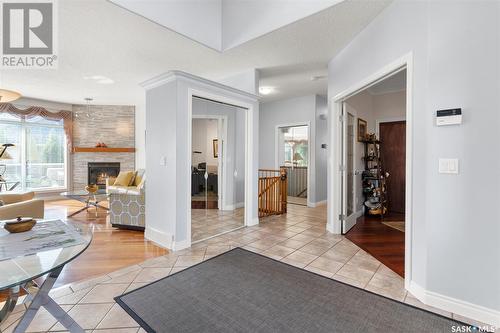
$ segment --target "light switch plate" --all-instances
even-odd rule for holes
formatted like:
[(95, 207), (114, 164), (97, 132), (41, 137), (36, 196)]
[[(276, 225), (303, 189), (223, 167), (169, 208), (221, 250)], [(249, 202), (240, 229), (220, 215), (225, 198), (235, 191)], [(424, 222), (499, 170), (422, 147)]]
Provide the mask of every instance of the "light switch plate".
[(459, 172), (459, 161), (458, 159), (440, 158), (439, 161), (439, 173), (444, 174), (458, 174)]

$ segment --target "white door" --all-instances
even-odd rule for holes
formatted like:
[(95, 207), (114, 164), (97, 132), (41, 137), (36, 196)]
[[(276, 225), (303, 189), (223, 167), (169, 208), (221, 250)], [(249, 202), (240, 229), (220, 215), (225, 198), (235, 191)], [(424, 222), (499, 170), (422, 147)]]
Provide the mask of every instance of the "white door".
[(342, 146), (341, 184), (342, 188), (341, 191), (342, 196), (341, 201), (342, 212), (340, 217), (342, 221), (342, 234), (346, 233), (356, 224), (355, 203), (355, 190), (354, 151), (355, 137), (354, 116), (345, 110), (345, 103), (343, 103), (341, 120), (342, 124), (342, 141), (341, 148)]

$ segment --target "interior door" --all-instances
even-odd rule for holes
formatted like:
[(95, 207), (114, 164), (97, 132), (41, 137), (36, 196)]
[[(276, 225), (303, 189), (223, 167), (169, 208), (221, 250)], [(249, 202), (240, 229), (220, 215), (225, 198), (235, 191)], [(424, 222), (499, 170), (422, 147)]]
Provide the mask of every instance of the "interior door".
[(345, 234), (356, 224), (355, 203), (354, 196), (355, 198), (355, 189), (354, 150), (355, 135), (354, 126), (354, 116), (345, 110), (345, 103), (343, 103), (341, 120), (342, 122), (342, 165), (341, 169), (342, 175), (342, 212), (341, 216), (342, 222), (342, 233)]
[(406, 177), (405, 173), (406, 155), (406, 121), (397, 121), (395, 122), (384, 122), (379, 124), (379, 130), (381, 143), (381, 159), (382, 167), (385, 172), (389, 172), (389, 177), (386, 184), (387, 188), (387, 195), (388, 211), (394, 213), (405, 213), (405, 183)]

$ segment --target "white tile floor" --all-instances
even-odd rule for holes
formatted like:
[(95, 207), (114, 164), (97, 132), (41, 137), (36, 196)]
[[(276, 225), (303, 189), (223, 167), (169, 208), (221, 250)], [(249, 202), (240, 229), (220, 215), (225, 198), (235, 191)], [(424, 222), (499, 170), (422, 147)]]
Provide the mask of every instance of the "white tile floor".
[[(238, 246), (337, 280), (428, 310), (474, 324), (481, 324), (471, 320), (423, 304), (405, 290), (402, 278), (342, 236), (325, 232), (326, 212), (324, 208), (309, 209), (301, 206), (290, 207), (288, 214), (264, 219), (259, 226), (240, 229), (193, 245), (191, 248), (152, 259), (93, 279), (71, 284), (52, 291), (52, 296), (86, 330), (99, 333), (110, 332), (140, 332), (139, 325), (131, 318), (113, 301), (114, 297), (181, 270)], [(27, 332), (63, 331), (63, 327), (45, 311), (41, 310), (36, 316)], [(12, 332), (17, 321), (23, 313), (24, 306), (20, 305), (6, 323), (0, 327), (1, 332)]]
[(216, 209), (191, 209), (192, 219), (192, 224), (191, 228), (192, 236), (192, 241), (194, 242), (209, 238), (240, 227), (244, 226), (244, 208), (239, 208), (233, 211), (224, 211)]

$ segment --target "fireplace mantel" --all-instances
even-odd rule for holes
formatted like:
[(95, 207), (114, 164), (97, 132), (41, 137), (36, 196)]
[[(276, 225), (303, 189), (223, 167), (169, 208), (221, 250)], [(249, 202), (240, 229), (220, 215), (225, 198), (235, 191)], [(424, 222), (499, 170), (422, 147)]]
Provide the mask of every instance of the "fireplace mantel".
[(100, 147), (74, 147), (72, 151), (76, 153), (79, 152), (90, 152), (94, 153), (96, 152), (109, 153), (131, 153), (135, 152), (135, 148), (120, 148)]

